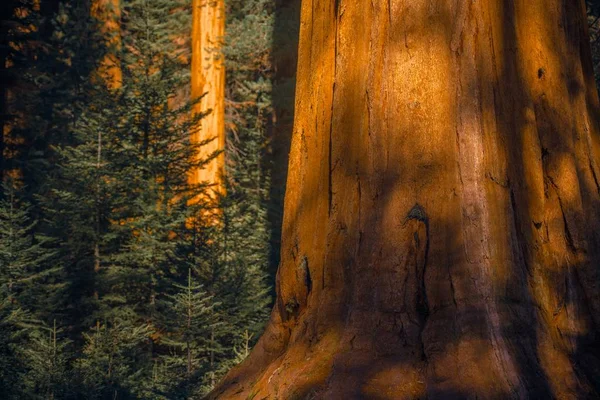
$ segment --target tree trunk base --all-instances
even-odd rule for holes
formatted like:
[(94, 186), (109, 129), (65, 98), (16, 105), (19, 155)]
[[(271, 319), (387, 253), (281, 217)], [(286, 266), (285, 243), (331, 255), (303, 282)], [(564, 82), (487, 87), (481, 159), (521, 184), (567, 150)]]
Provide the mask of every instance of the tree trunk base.
[[(208, 398), (215, 399), (453, 399), (594, 399), (600, 392), (600, 364), (598, 348), (593, 344), (593, 338), (552, 337), (546, 329), (538, 329), (538, 334), (532, 337), (524, 313), (529, 313), (529, 307), (513, 304), (498, 306), (496, 317), (503, 319), (502, 325), (497, 332), (485, 306), (478, 310), (470, 306), (454, 305), (429, 315), (421, 330), (419, 321), (411, 321), (408, 313), (349, 312), (347, 323), (315, 326), (308, 314), (300, 315), (297, 321), (281, 322), (278, 309), (274, 311), (270, 325), (248, 359), (232, 371)], [(544, 326), (532, 314), (529, 323)], [(296, 327), (289, 336), (292, 325)]]

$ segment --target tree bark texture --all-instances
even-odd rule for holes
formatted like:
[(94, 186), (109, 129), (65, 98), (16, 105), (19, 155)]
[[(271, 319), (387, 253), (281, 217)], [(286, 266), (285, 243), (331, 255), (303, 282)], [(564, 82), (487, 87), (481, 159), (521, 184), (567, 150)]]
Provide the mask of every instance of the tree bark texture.
[(267, 329), (247, 360), (231, 372), (209, 397), (228, 399), (366, 399), (469, 398), (488, 399), (597, 398), (600, 394), (599, 341), (600, 311), (600, 151), (599, 104), (591, 66), (584, 2), (568, 0), (414, 0), (304, 0), (302, 6), (295, 122), (290, 157), (276, 303)]
[[(216, 152), (224, 150), (225, 142), (224, 120), (225, 116), (225, 68), (221, 49), (225, 30), (224, 0), (193, 0), (192, 54), (191, 93), (193, 99), (197, 99), (204, 95), (195, 108), (195, 113), (211, 112), (200, 121), (201, 126), (198, 131), (193, 133), (192, 138), (193, 143), (200, 143), (211, 140), (208, 144), (202, 146), (198, 155), (199, 160), (204, 160)], [(225, 155), (222, 153), (207, 164), (191, 173), (191, 183), (200, 183), (204, 182), (214, 185), (214, 193), (223, 193), (222, 175), (224, 170)]]

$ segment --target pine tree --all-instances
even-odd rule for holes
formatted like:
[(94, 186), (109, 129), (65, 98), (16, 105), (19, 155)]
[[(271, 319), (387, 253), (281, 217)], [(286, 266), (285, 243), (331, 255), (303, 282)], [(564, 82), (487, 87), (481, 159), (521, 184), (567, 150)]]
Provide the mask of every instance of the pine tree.
[(71, 126), (72, 138), (71, 142), (55, 148), (58, 160), (56, 173), (50, 179), (50, 195), (44, 198), (44, 209), (49, 218), (50, 229), (57, 241), (61, 243), (61, 258), (68, 263), (67, 268), (69, 287), (69, 294), (66, 301), (71, 312), (70, 318), (80, 330), (95, 323), (98, 300), (99, 283), (98, 276), (103, 265), (102, 256), (107, 252), (112, 240), (119, 239), (111, 229), (110, 217), (115, 205), (115, 174), (106, 158), (115, 145), (109, 139), (112, 132), (108, 123), (115, 115), (115, 111), (100, 102), (115, 98), (112, 94), (98, 86), (91, 92), (94, 103), (81, 107), (78, 111), (79, 116)]
[(174, 41), (180, 30), (190, 26), (185, 2), (157, 1), (126, 1), (124, 8), (124, 50), (121, 57), (124, 68), (123, 87), (113, 107), (118, 114), (105, 122), (118, 121), (108, 141), (114, 145), (107, 155), (114, 184), (115, 204), (112, 208), (110, 228), (118, 238), (115, 249), (107, 259), (103, 279), (106, 285), (104, 313), (121, 309), (146, 320), (155, 319), (157, 297), (162, 290), (169, 287), (172, 279), (184, 279), (187, 269), (183, 264), (179, 247), (188, 230), (187, 221), (200, 213), (203, 203), (190, 203), (190, 199), (195, 198), (205, 189), (203, 185), (190, 185), (187, 172), (209, 161), (194, 158), (203, 142), (194, 146), (190, 141), (191, 134), (205, 114), (190, 115), (196, 101), (175, 101), (189, 81), (188, 65), (185, 61), (186, 47)]
[(63, 270), (56, 257), (55, 243), (48, 237), (36, 231), (38, 221), (32, 220), (31, 213), (32, 207), (23, 199), (19, 198), (23, 192), (18, 190), (14, 181), (8, 180), (4, 185), (0, 200), (0, 286), (9, 300), (27, 310), (33, 311), (38, 318), (48, 320), (62, 293), (62, 276)]
[(57, 329), (56, 319), (51, 328), (40, 328), (32, 330), (29, 338), (20, 354), (25, 363), (26, 370), (21, 376), (24, 391), (30, 398), (47, 400), (52, 399), (66, 399), (70, 393), (69, 360), (71, 356), (70, 349), (70, 341), (62, 337), (62, 330)]
[(241, 198), (234, 200), (232, 191), (228, 189), (228, 195), (221, 200), (222, 214), (222, 221), (220, 225), (206, 225), (189, 237), (188, 247), (184, 248), (187, 262), (204, 289), (215, 300), (214, 311), (219, 318), (220, 323), (213, 326), (210, 331), (210, 340), (213, 344), (209, 352), (208, 379), (206, 389), (212, 388), (218, 381), (235, 363), (237, 358), (236, 347), (246, 332), (259, 333), (267, 316), (269, 297), (265, 276), (265, 262), (268, 252), (255, 254), (260, 225), (253, 226), (248, 223), (257, 217), (251, 213), (257, 211), (246, 208), (249, 203), (243, 203)]
[(88, 97), (85, 84), (97, 61), (106, 51), (106, 43), (95, 28), (95, 22), (90, 17), (85, 2), (68, 3), (51, 0), (41, 1), (23, 1), (25, 9), (17, 13), (23, 20), (19, 22), (17, 41), (23, 44), (13, 44), (17, 50), (10, 60), (12, 74), (17, 76), (15, 91), (8, 93), (7, 106), (9, 112), (9, 126), (5, 133), (7, 135), (5, 168), (16, 172), (21, 176), (27, 191), (27, 197), (34, 207), (35, 213), (42, 214), (37, 205), (37, 196), (47, 196), (48, 178), (53, 174), (56, 159), (53, 146), (66, 144), (71, 138), (68, 126), (77, 115), (77, 104)]
[(143, 394), (150, 378), (150, 371), (147, 367), (151, 362), (147, 349), (152, 331), (149, 326), (132, 326), (116, 321), (102, 324), (98, 323), (92, 331), (84, 334), (85, 343), (83, 347), (82, 354), (75, 362), (75, 370), (78, 381), (79, 396), (89, 399), (110, 399), (118, 398), (123, 399), (146, 398)]
[(186, 285), (174, 284), (178, 291), (172, 295), (168, 295), (164, 302), (163, 321), (164, 333), (161, 340), (161, 344), (169, 348), (169, 352), (161, 357), (162, 361), (168, 372), (163, 378), (169, 383), (169, 391), (172, 395), (185, 397), (202, 394), (210, 387), (210, 373), (211, 353), (219, 351), (219, 346), (210, 334), (220, 325), (220, 317), (214, 309), (220, 305), (214, 301), (214, 296), (209, 295), (202, 287), (195, 282), (190, 268)]
[[(192, 114), (199, 99), (184, 100), (189, 82), (189, 42), (180, 39), (189, 35), (191, 14), (188, 1), (132, 0), (121, 2), (121, 46), (114, 48), (84, 4), (60, 4), (55, 15), (30, 13), (46, 31), (29, 33), (43, 45), (26, 51), (19, 70), (31, 90), (9, 104), (16, 117), (10, 133), (19, 139), (9, 143), (7, 168), (20, 171), (26, 190), (18, 195), (15, 209), (25, 213), (11, 216), (20, 230), (17, 235), (0, 237), (21, 249), (16, 258), (8, 245), (0, 247), (0, 260), (10, 260), (11, 267), (0, 270), (3, 282), (0, 350), (6, 356), (0, 366), (5, 377), (13, 367), (29, 377), (8, 384), (15, 396), (26, 397), (35, 392), (45, 397), (89, 396), (93, 398), (172, 398), (207, 392), (249, 350), (266, 317), (269, 299), (265, 273), (270, 249), (266, 208), (269, 178), (264, 162), (271, 90), (268, 74), (255, 72), (268, 64), (238, 56), (243, 62), (235, 72), (234, 98), (244, 103), (230, 133), (233, 145), (229, 151), (227, 195), (219, 204), (203, 201), (206, 184), (189, 184), (188, 172), (206, 165), (218, 152), (198, 161), (199, 148), (210, 142), (189, 143), (205, 114)], [(239, 7), (250, 14), (242, 20), (246, 30), (260, 25), (258, 59), (267, 55), (271, 18), (266, 1), (249, 8)], [(97, 67), (108, 51), (117, 57), (123, 72), (122, 87), (109, 86)], [(43, 373), (52, 349), (75, 358), (73, 365), (62, 361)], [(57, 343), (49, 339), (46, 324), (55, 319), (66, 329), (56, 331)], [(205, 322), (187, 326), (178, 318), (194, 308), (192, 319)], [(61, 378), (75, 371), (75, 381)], [(215, 215), (223, 219), (214, 225)], [(9, 211), (9, 201), (1, 206)]]
[(225, 53), (228, 72), (227, 79), (229, 109), (227, 162), (227, 196), (222, 199), (223, 223), (220, 236), (217, 261), (222, 264), (221, 271), (214, 285), (228, 311), (230, 327), (223, 340), (228, 349), (226, 366), (230, 366), (239, 358), (235, 350), (238, 343), (248, 337), (258, 337), (266, 320), (270, 298), (267, 282), (271, 249), (270, 244), (271, 227), (267, 215), (271, 180), (270, 176), (268, 131), (272, 117), (272, 70), (270, 56), (275, 13), (274, 2), (269, 0), (255, 0), (246, 2), (230, 1), (227, 8), (228, 23)]
[[(185, 228), (185, 222), (195, 211), (187, 202), (203, 187), (188, 185), (186, 172), (203, 162), (192, 159), (198, 148), (189, 144), (190, 132), (203, 114), (189, 117), (193, 102), (172, 106), (172, 102), (188, 79), (186, 65), (181, 59), (183, 52), (172, 40), (177, 25), (185, 23), (185, 7), (175, 8), (176, 3), (163, 1), (129, 1), (123, 5), (123, 50), (118, 54), (123, 70), (123, 87), (114, 88), (104, 82), (101, 74), (90, 77), (87, 83), (88, 99), (77, 104), (77, 116), (69, 126), (71, 141), (55, 148), (59, 158), (57, 173), (52, 178), (52, 195), (45, 200), (53, 231), (58, 233), (65, 250), (64, 257), (73, 260), (71, 267), (72, 298), (70, 302), (79, 313), (73, 317), (82, 327), (107, 318), (147, 320), (155, 311), (155, 299), (164, 276), (169, 274), (182, 275), (184, 270), (175, 271), (177, 238)], [(169, 15), (168, 23), (162, 21), (163, 15)]]
[(19, 354), (19, 348), (25, 340), (26, 336), (26, 329), (23, 325), (32, 318), (20, 308), (16, 307), (11, 298), (7, 294), (6, 289), (4, 286), (0, 294), (0, 392), (8, 399), (18, 399), (21, 392), (21, 383), (19, 377), (25, 370), (25, 366)]
[(0, 194), (0, 356), (0, 391), (10, 398), (17, 393), (21, 385), (18, 376), (26, 367), (22, 359), (20, 350), (30, 330), (42, 326), (44, 320), (49, 320), (54, 313), (62, 293), (62, 268), (57, 263), (56, 252), (52, 247), (53, 243), (46, 237), (36, 231), (37, 221), (33, 221), (30, 214), (31, 206), (22, 198), (22, 192), (18, 189), (13, 179), (6, 179)]
[(128, 396), (159, 396), (158, 392), (148, 392), (147, 387), (155, 386), (157, 379), (149, 378), (154, 367), (152, 359), (166, 354), (169, 346), (160, 344), (163, 335), (160, 331), (151, 335), (151, 340), (137, 342), (137, 351), (133, 353), (135, 335), (125, 335), (122, 343), (131, 343), (132, 351), (122, 355), (119, 365), (132, 373), (130, 355), (135, 354), (137, 380), (124, 383), (124, 375), (116, 380), (106, 378), (105, 362), (100, 359), (106, 334), (111, 337), (124, 330), (135, 332), (157, 328), (159, 321), (158, 298), (173, 291), (173, 283), (185, 282), (188, 269), (186, 259), (187, 243), (195, 228), (188, 223), (202, 213), (203, 202), (189, 202), (205, 190), (204, 185), (189, 185), (187, 172), (209, 161), (196, 159), (198, 148), (206, 143), (191, 145), (190, 137), (204, 114), (192, 115), (191, 111), (197, 100), (183, 102), (175, 100), (189, 80), (184, 47), (172, 40), (185, 25), (185, 7), (164, 1), (129, 1), (123, 5), (123, 50), (119, 54), (123, 75), (123, 85), (117, 89), (104, 84), (100, 75), (88, 81), (89, 100), (81, 103), (77, 118), (70, 127), (73, 141), (56, 149), (60, 159), (58, 172), (54, 179), (53, 196), (46, 202), (55, 232), (59, 232), (66, 251), (64, 256), (73, 258), (71, 280), (73, 289), (70, 301), (81, 314), (74, 317), (82, 330), (98, 321), (106, 323), (86, 335), (86, 354), (78, 364), (86, 387), (93, 387), (99, 397), (113, 390)]
[[(95, 21), (89, 17), (89, 11), (84, 1), (74, 4), (55, 1), (44, 1), (39, 7), (31, 1), (31, 10), (25, 14), (36, 19), (31, 22), (31, 45), (13, 68), (18, 68), (22, 90), (18, 96), (12, 96), (8, 105), (13, 115), (7, 152), (10, 156), (6, 165), (25, 183), (23, 196), (31, 205), (31, 215), (38, 223), (34, 230), (56, 240), (55, 247), (56, 256), (64, 267), (65, 291), (60, 300), (61, 304), (51, 307), (66, 319), (60, 323), (78, 329), (80, 316), (88, 313), (89, 307), (80, 307), (80, 292), (86, 292), (87, 285), (78, 285), (88, 278), (80, 266), (87, 261), (81, 250), (86, 235), (76, 235), (68, 228), (74, 225), (67, 218), (76, 217), (73, 222), (82, 221), (87, 222), (85, 218), (77, 218), (76, 212), (69, 212), (75, 202), (66, 201), (64, 197), (69, 195), (71, 181), (63, 178), (64, 155), (60, 151), (76, 144), (82, 139), (74, 135), (72, 127), (93, 92), (87, 83), (98, 59), (106, 52), (107, 45), (95, 28)], [(86, 230), (88, 225), (82, 225), (82, 230)]]

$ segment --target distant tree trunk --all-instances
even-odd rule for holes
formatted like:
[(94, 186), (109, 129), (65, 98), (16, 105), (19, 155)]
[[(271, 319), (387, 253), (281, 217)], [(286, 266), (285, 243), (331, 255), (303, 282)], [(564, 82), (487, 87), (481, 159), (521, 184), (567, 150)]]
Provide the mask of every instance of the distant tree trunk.
[[(225, 95), (225, 70), (221, 48), (225, 29), (224, 0), (193, 0), (192, 55), (191, 92), (192, 98), (196, 99), (207, 93), (195, 107), (195, 113), (211, 111), (210, 115), (202, 119), (200, 129), (192, 135), (193, 143), (199, 143), (215, 138), (210, 143), (202, 147), (198, 156), (200, 160), (205, 159), (215, 152), (223, 150), (225, 145), (224, 115)], [(192, 183), (206, 182), (214, 185), (213, 189), (215, 193), (223, 193), (223, 186), (221, 178), (224, 170), (224, 154), (222, 153), (202, 168), (191, 172), (191, 179)]]
[(302, 6), (296, 112), (287, 186), (276, 304), (266, 331), (244, 364), (233, 370), (209, 397), (228, 399), (359, 399), (476, 398), (480, 399), (541, 398), (596, 398), (600, 393), (599, 333), (600, 315), (600, 147), (599, 104), (591, 67), (584, 1), (558, 0), (401, 1), (395, 0), (304, 0)]
[(121, 14), (119, 0), (93, 0), (91, 11), (93, 17), (97, 19), (103, 34), (106, 36), (107, 44), (111, 47), (107, 49), (107, 53), (101, 63), (99, 71), (109, 88), (116, 89), (120, 87), (122, 83), (122, 72), (120, 62), (116, 52), (121, 47), (120, 24), (120, 18)]

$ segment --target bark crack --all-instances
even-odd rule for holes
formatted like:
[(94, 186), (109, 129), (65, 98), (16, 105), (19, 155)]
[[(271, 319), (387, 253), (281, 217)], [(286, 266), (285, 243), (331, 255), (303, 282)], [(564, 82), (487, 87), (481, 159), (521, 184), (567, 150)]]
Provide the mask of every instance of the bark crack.
[(598, 178), (598, 174), (594, 166), (595, 162), (593, 155), (591, 143), (589, 120), (589, 115), (590, 114), (586, 113), (585, 124), (587, 155), (589, 162), (589, 166), (592, 172), (593, 178), (598, 192), (600, 195), (600, 183)]
[[(425, 277), (428, 260), (428, 256), (430, 244), (429, 234), (429, 219), (425, 210), (420, 204), (416, 203), (408, 213), (405, 218), (403, 226), (409, 221), (414, 220), (424, 224), (425, 228), (425, 246), (422, 265), (419, 269), (418, 258), (416, 259), (415, 268), (415, 276), (418, 281), (419, 287), (416, 300), (416, 309), (419, 319), (419, 337), (422, 355), (422, 360), (427, 364), (427, 359), (424, 342), (422, 338), (423, 334), (430, 312), (425, 282)], [(421, 247), (419, 235), (415, 230), (414, 238), (417, 249)]]
[(471, 2), (465, 1), (461, 1), (459, 4), (459, 9), (457, 13), (457, 24), (456, 28), (453, 33), (451, 43), (451, 50), (456, 53), (459, 53), (462, 46), (462, 35), (467, 16), (470, 6)]
[(361, 218), (362, 194), (361, 181), (359, 172), (357, 170), (356, 175), (357, 183), (358, 205), (358, 231), (359, 233), (358, 238), (357, 255), (360, 254), (361, 247), (362, 241), (362, 229)]
[(457, 303), (455, 289), (453, 280), (452, 275), (450, 271), (450, 266), (449, 264), (447, 269), (450, 286), (451, 295), (452, 299), (455, 309), (458, 309), (458, 305)]
[(589, 157), (589, 164), (597, 190), (600, 195), (600, 184), (595, 170), (593, 166), (593, 164), (592, 157)]
[(562, 217), (564, 226), (565, 236), (566, 243), (569, 248), (574, 253), (578, 251), (578, 247), (575, 243), (573, 236), (569, 227), (569, 223), (565, 211), (562, 199), (561, 200), (560, 192), (558, 187), (554, 181), (551, 176), (547, 176), (549, 181), (555, 192), (557, 196)]
[(493, 175), (489, 172), (488, 171), (485, 175), (487, 178), (499, 186), (503, 188), (509, 188), (510, 184), (510, 179), (507, 178), (506, 180), (501, 180)]
[(312, 280), (309, 267), (308, 258), (304, 255), (300, 264), (300, 271), (303, 277), (303, 280), (305, 285), (307, 289), (307, 298), (310, 294), (312, 289)]
[(526, 243), (519, 221), (518, 215), (517, 214), (518, 210), (517, 206), (514, 192), (511, 187), (510, 195), (511, 207), (513, 218), (513, 223), (515, 231), (516, 240), (515, 244), (517, 252), (517, 255), (524, 266), (529, 276), (534, 276), (531, 270), (525, 253), (521, 243)]
[(338, 40), (339, 22), (339, 2), (342, 0), (336, 0), (335, 14), (335, 35), (334, 39), (333, 74), (332, 97), (330, 112), (330, 116), (331, 120), (330, 125), (328, 143), (328, 169), (329, 167), (328, 176), (328, 216), (331, 216), (333, 199), (332, 200), (333, 194), (332, 186), (333, 164), (332, 156), (333, 151), (332, 146), (332, 140), (334, 119), (334, 111), (336, 87), (337, 71)]

